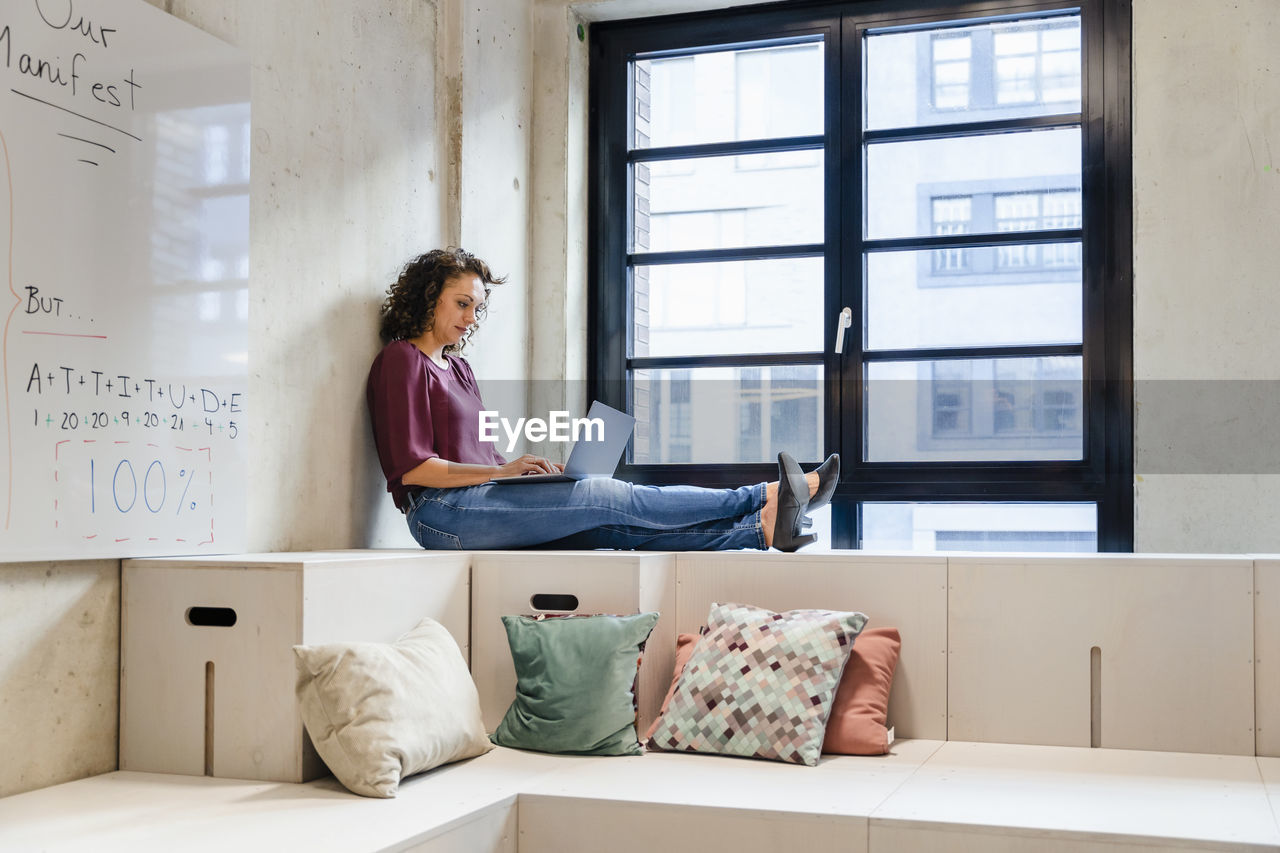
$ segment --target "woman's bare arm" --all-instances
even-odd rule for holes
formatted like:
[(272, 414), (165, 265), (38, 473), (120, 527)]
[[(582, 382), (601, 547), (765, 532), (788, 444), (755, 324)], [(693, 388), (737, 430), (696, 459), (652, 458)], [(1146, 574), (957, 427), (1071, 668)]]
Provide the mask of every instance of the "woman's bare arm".
[(436, 457), (426, 460), (402, 476), (401, 481), (405, 486), (420, 486), (432, 488), (450, 488), (482, 484), (493, 478), (526, 474), (557, 473), (563, 471), (563, 465), (531, 454), (526, 454), (501, 466), (453, 462)]

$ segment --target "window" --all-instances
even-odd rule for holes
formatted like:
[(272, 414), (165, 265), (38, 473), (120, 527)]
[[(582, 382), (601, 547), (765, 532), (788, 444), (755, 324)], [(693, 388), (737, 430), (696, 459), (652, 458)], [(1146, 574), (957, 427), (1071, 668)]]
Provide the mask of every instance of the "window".
[[(1031, 191), (998, 191), (1004, 181), (987, 181), (983, 191), (962, 195), (931, 195), (929, 201), (931, 216), (929, 231), (935, 235), (1016, 231), (1079, 230), (1082, 222), (1080, 192), (1078, 188)], [(1044, 244), (1000, 245), (986, 249), (968, 248), (940, 249), (931, 254), (932, 265), (931, 274), (940, 277), (924, 284), (931, 286), (973, 285), (975, 279), (963, 277), (993, 273), (1018, 273), (1045, 269), (1072, 270), (1081, 264), (1080, 242), (1066, 244)], [(937, 189), (924, 184), (923, 189), (933, 192)]]
[(953, 385), (949, 386), (943, 383), (935, 383), (932, 390), (934, 396), (933, 413), (934, 435), (969, 433), (969, 424), (967, 398), (967, 389), (962, 386)]
[(1077, 23), (1064, 21), (1026, 26), (1016, 26), (1002, 28), (992, 33), (995, 60), (996, 102), (1001, 105), (1062, 102), (1078, 102), (1080, 97), (1080, 29)]
[(970, 105), (971, 47), (971, 37), (966, 34), (952, 35), (935, 35), (932, 40), (933, 101), (932, 105), (936, 110), (953, 109), (967, 109)]
[(776, 457), (777, 449), (803, 447), (806, 457), (821, 451), (821, 353), (808, 328), (812, 306), (824, 296), (824, 42), (808, 37), (795, 43), (671, 56), (638, 57), (629, 61), (627, 207), (622, 220), (632, 223), (625, 238), (630, 286), (629, 362), (622, 378), (630, 390), (640, 386), (649, 405), (632, 411), (645, 423), (646, 442), (633, 446), (632, 461), (640, 464), (717, 463), (760, 463)]
[(878, 550), (944, 550), (1092, 552), (1097, 550), (1096, 513), (1086, 504), (1036, 502), (967, 503), (923, 502), (866, 502), (860, 507), (864, 547)]
[[(830, 520), (833, 545), (1130, 550), (1132, 546), (1131, 277), (1128, 114), (1129, 14), (1126, 0), (1021, 0), (1016, 5), (848, 0), (739, 9), (598, 25), (592, 37), (591, 393), (636, 414), (639, 426), (623, 474), (638, 482), (732, 485), (774, 478), (776, 452), (785, 448), (809, 464), (840, 451), (844, 470)], [(837, 350), (837, 321), (843, 310), (855, 318)]]
[[(932, 233), (936, 235), (961, 234), (970, 232), (973, 196), (934, 197), (931, 204), (933, 226)], [(969, 268), (969, 257), (968, 250), (961, 248), (939, 250), (932, 254), (935, 272), (959, 272)]]
[[(1049, 230), (1054, 229), (1077, 229), (1081, 226), (1080, 195), (1076, 189), (1030, 193), (1000, 193), (994, 195), (995, 229), (1000, 232)], [(996, 268), (1002, 270), (1024, 269), (1038, 266), (1063, 267), (1079, 267), (1080, 260), (1079, 243), (1045, 246), (1034, 244), (1015, 246), (1001, 246), (997, 248)]]

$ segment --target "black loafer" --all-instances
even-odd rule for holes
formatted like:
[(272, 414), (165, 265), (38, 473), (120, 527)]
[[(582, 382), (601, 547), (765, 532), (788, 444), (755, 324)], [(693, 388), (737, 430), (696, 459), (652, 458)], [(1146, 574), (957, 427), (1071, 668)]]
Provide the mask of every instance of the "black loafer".
[(817, 535), (800, 535), (801, 523), (808, 505), (808, 484), (803, 472), (797, 462), (788, 453), (780, 452), (778, 457), (779, 471), (779, 483), (777, 495), (777, 509), (773, 533), (772, 547), (784, 552), (793, 552), (817, 540)]
[(808, 508), (811, 512), (829, 504), (838, 484), (840, 471), (840, 459), (838, 454), (831, 454), (815, 471), (818, 475), (819, 481), (816, 493), (809, 499)]
[[(819, 482), (816, 492), (809, 500), (808, 511), (819, 509), (829, 504), (839, 480), (839, 454), (832, 454), (813, 472), (819, 475)], [(812, 518), (806, 515), (802, 520), (802, 527), (807, 529), (813, 526)]]

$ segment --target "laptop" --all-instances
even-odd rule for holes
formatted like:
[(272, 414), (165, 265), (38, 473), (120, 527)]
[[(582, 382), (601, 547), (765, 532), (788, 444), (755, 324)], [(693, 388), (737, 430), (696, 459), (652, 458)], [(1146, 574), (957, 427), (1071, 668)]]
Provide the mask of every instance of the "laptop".
[(584, 429), (572, 448), (563, 472), (554, 474), (519, 475), (490, 479), (489, 483), (500, 485), (513, 485), (543, 483), (569, 482), (592, 478), (611, 477), (621, 458), (634, 427), (635, 419), (632, 415), (614, 409), (596, 400), (591, 406), (587, 416), (589, 420), (599, 419), (603, 424), (603, 438), (599, 437), (600, 429), (589, 425)]

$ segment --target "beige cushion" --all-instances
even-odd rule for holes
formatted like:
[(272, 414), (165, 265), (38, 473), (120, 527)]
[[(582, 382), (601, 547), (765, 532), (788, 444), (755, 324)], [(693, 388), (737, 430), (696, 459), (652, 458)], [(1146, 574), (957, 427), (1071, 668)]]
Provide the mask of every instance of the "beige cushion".
[(297, 660), (297, 693), (303, 722), (319, 754), (336, 778), (354, 793), (374, 797), (395, 797), (401, 778), (447, 763), (482, 754), (493, 748), (484, 731), (477, 691), (457, 644), (447, 630), (434, 620), (424, 619), (394, 644), (344, 643), (293, 647)]

